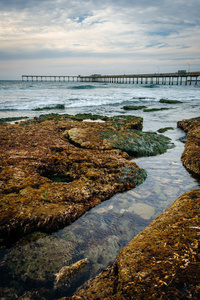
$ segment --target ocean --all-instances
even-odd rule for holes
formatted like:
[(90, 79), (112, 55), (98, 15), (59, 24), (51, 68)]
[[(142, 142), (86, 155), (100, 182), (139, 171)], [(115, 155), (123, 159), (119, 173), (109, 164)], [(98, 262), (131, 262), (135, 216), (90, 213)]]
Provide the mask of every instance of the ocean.
[[(176, 106), (175, 109), (166, 114), (161, 112), (157, 113), (158, 116), (162, 115), (167, 115), (167, 122), (172, 119), (171, 114), (175, 116), (180, 113), (181, 118), (189, 118), (198, 115), (200, 96), (200, 84), (196, 85), (178, 85), (134, 84), (91, 83), (89, 82), (52, 82), (0, 81), (0, 118), (15, 117), (34, 117), (42, 114), (55, 113), (63, 114), (89, 113), (101, 114), (109, 116), (119, 114), (130, 113), (130, 111), (126, 112), (121, 108), (125, 105), (143, 105), (149, 108), (158, 108), (167, 106), (158, 102), (162, 98), (184, 101), (183, 105)], [(137, 111), (138, 114), (148, 120), (148, 114), (141, 111)]]
[[(40, 233), (33, 235), (9, 249), (0, 250), (0, 296), (4, 299), (15, 299), (23, 296), (32, 299), (56, 299), (73, 294), (78, 287), (114, 262), (120, 250), (124, 246), (148, 225), (157, 216), (164, 211), (180, 196), (185, 192), (200, 187), (200, 181), (190, 175), (183, 166), (181, 160), (181, 154), (184, 149), (183, 141), (186, 137), (185, 133), (177, 127), (177, 121), (200, 116), (200, 85), (167, 85), (95, 83), (73, 82), (38, 82), (0, 81), (0, 118), (23, 117), (31, 118), (43, 114), (55, 113), (64, 114), (91, 113), (109, 116), (118, 115), (134, 115), (143, 117), (143, 131), (156, 131), (161, 128), (173, 127), (163, 134), (170, 137), (175, 146), (162, 155), (133, 159), (140, 167), (146, 169), (148, 176), (144, 183), (129, 191), (117, 194), (113, 197), (87, 212), (78, 220), (69, 226), (50, 235)], [(62, 287), (56, 288), (54, 284), (54, 275), (64, 266), (75, 262), (83, 258), (88, 258), (89, 264)], [(128, 105), (139, 106), (146, 106), (147, 112), (143, 109), (135, 110), (125, 110), (123, 107)], [(183, 103), (171, 104), (161, 103), (160, 99), (178, 100)]]

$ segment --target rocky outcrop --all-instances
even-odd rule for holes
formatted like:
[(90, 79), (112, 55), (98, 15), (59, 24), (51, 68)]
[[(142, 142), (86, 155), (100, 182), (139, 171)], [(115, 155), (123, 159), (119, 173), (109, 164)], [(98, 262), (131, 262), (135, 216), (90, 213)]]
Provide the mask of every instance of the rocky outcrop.
[(194, 174), (199, 177), (200, 177), (200, 117), (181, 121), (177, 122), (177, 126), (187, 132), (187, 140), (185, 146), (184, 152), (182, 154), (181, 158), (184, 165), (188, 171)]
[[(80, 115), (74, 116), (53, 114), (47, 116), (43, 116), (22, 122), (18, 124), (1, 124), (0, 129), (0, 158), (1, 162), (0, 175), (0, 204), (1, 208), (0, 221), (0, 244), (8, 244), (26, 234), (34, 231), (51, 232), (68, 225), (79, 217), (86, 211), (117, 193), (134, 187), (146, 178), (146, 172), (138, 167), (131, 159), (127, 152), (134, 153), (131, 149), (142, 138), (141, 147), (143, 151), (146, 139), (146, 146), (149, 150), (152, 144), (156, 155), (171, 145), (169, 139), (157, 134), (150, 133), (150, 139), (145, 132), (145, 139), (141, 133), (142, 123), (142, 118), (130, 116), (105, 117), (88, 115)], [(127, 151), (126, 143), (131, 137), (135, 137)], [(100, 122), (89, 122), (88, 118), (99, 121)], [(124, 139), (119, 141), (121, 134)]]
[(120, 252), (115, 263), (109, 267), (94, 279), (87, 283), (85, 287), (79, 291), (72, 297), (64, 298), (69, 300), (88, 299), (124, 299), (200, 299), (200, 283), (199, 279), (200, 261), (200, 224), (199, 220), (200, 208), (200, 188), (184, 194), (173, 203), (164, 213), (159, 216), (145, 229), (139, 234), (125, 247)]

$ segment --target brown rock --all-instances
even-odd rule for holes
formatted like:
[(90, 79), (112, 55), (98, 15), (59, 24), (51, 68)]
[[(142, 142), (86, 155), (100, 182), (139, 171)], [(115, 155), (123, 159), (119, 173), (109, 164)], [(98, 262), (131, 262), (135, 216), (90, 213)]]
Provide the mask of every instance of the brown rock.
[(86, 211), (112, 196), (117, 192), (121, 192), (134, 187), (141, 178), (143, 171), (132, 161), (127, 153), (111, 148), (101, 138), (100, 131), (105, 130), (117, 130), (121, 128), (140, 127), (143, 119), (132, 117), (113, 120), (108, 119), (105, 123), (80, 122), (68, 120), (50, 120), (39, 122), (37, 118), (31, 121), (22, 122), (22, 124), (4, 124), (0, 126), (0, 205), (1, 209), (0, 220), (0, 244), (6, 244), (18, 239), (25, 234), (36, 231), (52, 232), (69, 224), (78, 218)]
[(182, 154), (181, 158), (184, 165), (187, 169), (190, 172), (200, 177), (200, 118), (193, 118), (195, 119), (190, 119), (177, 122), (177, 126), (187, 132), (187, 140), (185, 146), (184, 152)]

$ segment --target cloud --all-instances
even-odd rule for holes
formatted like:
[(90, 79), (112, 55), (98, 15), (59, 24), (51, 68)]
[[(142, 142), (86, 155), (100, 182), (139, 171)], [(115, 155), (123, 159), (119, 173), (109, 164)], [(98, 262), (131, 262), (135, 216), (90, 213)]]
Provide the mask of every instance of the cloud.
[(138, 1), (134, 0), (104, 0), (100, 1), (92, 0), (17, 0), (1, 0), (0, 21), (0, 61), (34, 60), (67, 59), (87, 60), (95, 57), (99, 68), (99, 61), (104, 57), (107, 62), (113, 57), (119, 65), (126, 59), (130, 62), (143, 61), (145, 67), (147, 60), (151, 65), (151, 60), (163, 61), (163, 58), (171, 61), (179, 56), (181, 60), (188, 59), (198, 61), (200, 44), (199, 38), (200, 26), (199, 12), (200, 8), (199, 0), (179, 0), (175, 1), (169, 0), (142, 0)]

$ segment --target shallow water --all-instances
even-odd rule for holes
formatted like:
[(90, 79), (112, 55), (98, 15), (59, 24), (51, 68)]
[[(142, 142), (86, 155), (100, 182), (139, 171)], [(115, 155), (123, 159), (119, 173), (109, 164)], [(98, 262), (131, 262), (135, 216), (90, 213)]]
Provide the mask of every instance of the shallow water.
[[(188, 173), (182, 165), (180, 157), (185, 145), (179, 140), (185, 136), (184, 132), (176, 128), (176, 122), (185, 118), (191, 118), (199, 115), (199, 94), (191, 88), (185, 92), (185, 87), (181, 88), (170, 89), (171, 99), (184, 98), (185, 102), (180, 105), (175, 105), (172, 110), (147, 113), (140, 111), (124, 111), (121, 107), (127, 103), (137, 102), (152, 107), (164, 107), (158, 100), (151, 99), (156, 93), (147, 88), (142, 90), (138, 88), (138, 96), (135, 100), (136, 91), (129, 88), (117, 90), (113, 88), (113, 93), (126, 99), (120, 103), (101, 105), (94, 107), (73, 108), (72, 112), (91, 112), (101, 114), (115, 115), (120, 113), (137, 115), (144, 117), (144, 131), (155, 131), (163, 127), (173, 127), (175, 130), (170, 130), (163, 134), (171, 138), (176, 147), (169, 150), (164, 154), (153, 157), (148, 157), (133, 159), (140, 167), (147, 170), (148, 176), (145, 182), (136, 188), (124, 193), (118, 194), (86, 213), (78, 220), (71, 225), (53, 234), (49, 235), (39, 233), (31, 235), (10, 249), (0, 252), (0, 296), (4, 299), (15, 299), (23, 295), (32, 299), (56, 299), (63, 296), (69, 296), (83, 283), (103, 270), (115, 260), (121, 248), (125, 246), (134, 236), (140, 232), (157, 216), (164, 211), (181, 195), (185, 192), (199, 187), (199, 182)], [(76, 276), (58, 288), (54, 284), (54, 276), (63, 266), (68, 265), (83, 258), (88, 258), (89, 263)], [(165, 94), (166, 88), (159, 89), (157, 99)], [(139, 96), (145, 98), (139, 100)], [(189, 101), (189, 95), (193, 100)], [(130, 89), (132, 98), (130, 100)]]

